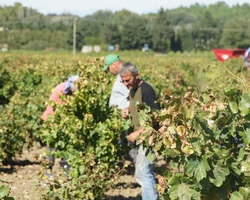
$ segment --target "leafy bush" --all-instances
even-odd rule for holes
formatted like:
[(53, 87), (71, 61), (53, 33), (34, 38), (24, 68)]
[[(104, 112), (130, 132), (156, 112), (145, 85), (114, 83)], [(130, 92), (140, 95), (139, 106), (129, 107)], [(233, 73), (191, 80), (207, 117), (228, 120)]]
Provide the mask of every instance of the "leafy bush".
[(0, 198), (3, 199), (10, 200), (14, 200), (14, 198), (13, 197), (9, 197), (10, 190), (9, 186), (3, 185), (0, 187)]
[(1, 70), (0, 81), (1, 86), (0, 89), (0, 95), (3, 95), (0, 111), (0, 161), (7, 162), (18, 154), (21, 154), (24, 147), (29, 147), (33, 145), (34, 141), (39, 140), (39, 131), (42, 126), (42, 121), (40, 117), (45, 109), (45, 102), (49, 97), (50, 93), (49, 89), (55, 85), (54, 81), (60, 81), (65, 78), (69, 74), (73, 72), (77, 65), (73, 66), (70, 62), (70, 66), (65, 68), (61, 67), (62, 63), (58, 57), (46, 57), (46, 59), (42, 59), (37, 56), (15, 54), (15, 56), (6, 54), (1, 56), (0, 61)]
[[(151, 148), (148, 142), (148, 137), (153, 134), (154, 140), (153, 150), (164, 157), (166, 162), (170, 164), (171, 168), (166, 170), (161, 177), (157, 186), (159, 193), (163, 195), (166, 199), (199, 199), (203, 198), (208, 199), (234, 199), (238, 197), (245, 200), (249, 194), (249, 158), (250, 112), (250, 95), (234, 88), (226, 88), (224, 94), (224, 101), (218, 101), (212, 93), (204, 93), (201, 97), (192, 91), (186, 92), (184, 99), (175, 97), (169, 93), (165, 93), (166, 97), (160, 100), (163, 108), (158, 112), (152, 113), (148, 110), (141, 111), (140, 124), (147, 124), (147, 130), (141, 136), (146, 146)], [(151, 128), (155, 120), (159, 122), (161, 127), (158, 131)], [(155, 159), (150, 155), (149, 160)]]
[(85, 37), (84, 40), (87, 45), (101, 45), (102, 41), (103, 40), (99, 37)]
[(50, 192), (43, 198), (47, 199), (57, 197), (61, 199), (70, 198), (91, 199), (95, 199), (103, 197), (104, 193), (109, 187), (112, 181), (112, 176), (115, 172), (114, 167), (124, 153), (125, 146), (119, 144), (120, 135), (124, 130), (128, 128), (127, 122), (122, 119), (119, 111), (108, 107), (108, 101), (110, 94), (111, 79), (107, 78), (107, 74), (101, 70), (102, 66), (99, 64), (98, 60), (94, 60), (80, 66), (81, 73), (78, 88), (74, 94), (70, 96), (61, 96), (63, 104), (61, 105), (51, 102), (51, 105), (54, 107), (55, 113), (49, 116), (44, 125), (45, 129), (43, 132), (42, 137), (47, 144), (52, 148), (56, 148), (58, 151), (52, 154), (57, 157), (64, 157), (74, 170), (70, 172), (72, 179), (68, 187), (60, 187), (59, 188), (52, 187)]
[(47, 46), (48, 46), (46, 41), (41, 41), (37, 40), (39, 41), (35, 40), (37, 41), (29, 41), (29, 43), (23, 46), (22, 49), (25, 50), (45, 50)]

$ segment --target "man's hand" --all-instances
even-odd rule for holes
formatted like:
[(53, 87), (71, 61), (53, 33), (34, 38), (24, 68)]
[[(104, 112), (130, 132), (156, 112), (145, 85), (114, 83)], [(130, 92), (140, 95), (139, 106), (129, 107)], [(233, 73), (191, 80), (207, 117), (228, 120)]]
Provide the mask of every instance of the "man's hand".
[(129, 107), (127, 108), (124, 109), (124, 111), (123, 109), (121, 113), (123, 118), (126, 119), (128, 118), (129, 111)]
[(138, 130), (133, 132), (129, 134), (128, 139), (129, 141), (133, 143), (136, 142), (137, 136), (138, 138), (140, 134), (145, 130), (144, 127), (140, 127)]
[(130, 133), (128, 137), (128, 140), (133, 143), (134, 143), (139, 135), (140, 134), (136, 131), (131, 133)]

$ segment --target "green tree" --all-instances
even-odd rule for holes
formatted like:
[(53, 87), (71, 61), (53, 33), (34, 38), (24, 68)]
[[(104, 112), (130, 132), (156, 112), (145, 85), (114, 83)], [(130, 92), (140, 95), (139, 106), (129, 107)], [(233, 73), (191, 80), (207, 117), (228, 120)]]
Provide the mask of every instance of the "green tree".
[(146, 27), (147, 25), (146, 21), (142, 18), (138, 16), (131, 16), (123, 27), (121, 35), (121, 49), (141, 49), (144, 45), (145, 43), (150, 44), (151, 44), (151, 36), (149, 32)]
[(107, 22), (113, 22), (114, 18), (114, 14), (110, 11), (104, 10), (106, 11), (102, 10), (98, 10), (98, 11), (91, 15), (89, 15), (81, 19), (88, 21), (95, 22), (93, 23), (97, 22), (101, 24), (103, 24)]
[(120, 23), (128, 21), (131, 16), (136, 15), (136, 14), (129, 11), (125, 9), (120, 10), (122, 11), (117, 11), (115, 14), (115, 23)]
[(177, 25), (184, 24), (193, 23), (197, 21), (197, 18), (193, 15), (192, 14), (185, 11), (168, 10), (169, 14), (171, 18), (171, 21), (173, 25)]
[(181, 27), (180, 33), (180, 37), (181, 43), (182, 51), (189, 51), (193, 50), (192, 35), (192, 30), (187, 28), (188, 27), (183, 27), (185, 26)]
[(85, 43), (88, 45), (101, 45), (102, 41), (100, 37), (85, 37)]
[(101, 30), (101, 34), (103, 42), (106, 44), (112, 45), (119, 44), (121, 39), (121, 38), (118, 27), (116, 24), (107, 22), (108, 23), (105, 23)]
[(176, 30), (175, 34), (171, 37), (171, 50), (175, 52), (177, 51), (181, 51), (182, 49), (181, 39), (179, 34)]
[[(83, 45), (85, 44), (83, 34), (79, 29), (80, 28), (76, 28), (76, 48), (77, 50), (81, 50), (82, 46)], [(67, 44), (69, 47), (73, 47), (73, 26), (72, 24), (70, 31), (68, 33), (67, 40)]]
[[(93, 21), (81, 19), (78, 19), (76, 25), (76, 48), (79, 50), (81, 50), (82, 46), (87, 43), (85, 43), (85, 37), (100, 37), (101, 28), (101, 24), (97, 21)], [(68, 45), (72, 46), (73, 42), (73, 21), (72, 24), (71, 28), (69, 32), (68, 39)]]
[(225, 48), (247, 48), (249, 47), (250, 35), (250, 21), (249, 19), (241, 20), (237, 18), (230, 20), (225, 24), (224, 29), (220, 43)]
[(219, 28), (219, 24), (217, 22), (213, 17), (209, 11), (206, 11), (204, 14), (203, 18), (195, 25), (192, 34), (193, 38), (195, 47), (195, 49), (202, 50), (208, 50), (212, 48), (216, 48), (219, 42), (221, 36), (221, 32)]
[(174, 32), (170, 19), (167, 14), (164, 10), (165, 9), (161, 8), (158, 14), (152, 31), (153, 31), (152, 35), (153, 49), (156, 51), (162, 52), (166, 52), (168, 50), (168, 46), (171, 38), (174, 34)]

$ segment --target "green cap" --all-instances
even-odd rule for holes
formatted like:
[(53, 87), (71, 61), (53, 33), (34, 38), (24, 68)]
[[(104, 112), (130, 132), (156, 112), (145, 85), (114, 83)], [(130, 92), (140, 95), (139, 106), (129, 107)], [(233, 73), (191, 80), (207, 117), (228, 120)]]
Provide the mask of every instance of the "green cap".
[(104, 66), (103, 70), (106, 70), (109, 66), (110, 65), (116, 61), (122, 59), (117, 55), (113, 54), (109, 54), (105, 59), (105, 68)]

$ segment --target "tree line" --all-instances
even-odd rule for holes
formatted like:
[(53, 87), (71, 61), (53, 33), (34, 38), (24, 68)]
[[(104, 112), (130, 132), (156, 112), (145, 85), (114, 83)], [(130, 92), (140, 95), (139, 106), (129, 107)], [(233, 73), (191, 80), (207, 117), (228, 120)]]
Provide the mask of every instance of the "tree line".
[(76, 48), (80, 51), (83, 45), (101, 45), (106, 48), (110, 45), (119, 44), (121, 50), (140, 49), (146, 44), (154, 51), (165, 53), (169, 51), (192, 51), (196, 50), (203, 51), (213, 48), (248, 48), (250, 39), (250, 5), (246, 3), (242, 5), (229, 6), (224, 2), (218, 2), (207, 6), (201, 5), (197, 3), (188, 7), (181, 7), (174, 9), (166, 9), (160, 8), (158, 12), (139, 15), (124, 9), (113, 13), (108, 10), (100, 10), (91, 15), (83, 17), (79, 17), (68, 13), (60, 15), (53, 14), (43, 15), (34, 9), (25, 7), (20, 3), (15, 3), (14, 6), (8, 6), (0, 7), (0, 44), (8, 44), (9, 49), (43, 50), (46, 49), (72, 49), (73, 41), (73, 22), (76, 18)]

